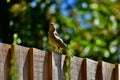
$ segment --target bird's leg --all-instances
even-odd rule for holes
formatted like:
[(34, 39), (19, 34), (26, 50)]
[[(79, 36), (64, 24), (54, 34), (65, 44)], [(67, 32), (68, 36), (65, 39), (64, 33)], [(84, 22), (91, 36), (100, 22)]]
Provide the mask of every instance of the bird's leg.
[(60, 54), (60, 47), (58, 45), (58, 54)]
[(53, 50), (56, 52), (58, 52), (58, 49), (56, 48)]

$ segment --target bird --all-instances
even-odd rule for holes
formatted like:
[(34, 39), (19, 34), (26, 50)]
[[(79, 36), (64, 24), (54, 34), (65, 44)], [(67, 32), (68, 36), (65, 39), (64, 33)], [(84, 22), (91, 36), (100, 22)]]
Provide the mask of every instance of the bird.
[(48, 33), (49, 43), (56, 48), (57, 52), (60, 54), (61, 49), (66, 50), (66, 48), (67, 48), (65, 43), (64, 43), (62, 39), (58, 33), (56, 29), (55, 23), (51, 22), (49, 24), (49, 29)]

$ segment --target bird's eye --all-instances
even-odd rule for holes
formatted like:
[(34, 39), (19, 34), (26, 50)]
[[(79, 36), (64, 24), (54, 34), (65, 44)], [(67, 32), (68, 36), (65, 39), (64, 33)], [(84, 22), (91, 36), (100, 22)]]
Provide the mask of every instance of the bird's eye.
[(51, 22), (50, 25), (54, 25), (55, 24)]

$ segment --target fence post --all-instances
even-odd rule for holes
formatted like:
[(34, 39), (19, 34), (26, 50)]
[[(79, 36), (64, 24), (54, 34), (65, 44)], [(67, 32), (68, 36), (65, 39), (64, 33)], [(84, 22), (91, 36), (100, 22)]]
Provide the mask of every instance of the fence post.
[(52, 72), (53, 74), (52, 69), (52, 52), (48, 51), (47, 53), (46, 51), (46, 56), (45, 61), (46, 65), (45, 63), (46, 68), (45, 73), (46, 73), (45, 80), (52, 80)]
[(97, 74), (97, 68), (98, 62), (88, 59), (84, 59), (83, 62), (83, 67), (82, 65), (83, 69), (83, 78), (84, 76), (83, 80), (92, 80), (90, 79), (95, 80), (96, 80)]
[(33, 49), (31, 47), (28, 52), (28, 63), (29, 67), (28, 68), (28, 77), (29, 75), (28, 79), (30, 80), (33, 80), (33, 73), (34, 75), (33, 70)]
[(46, 52), (38, 49), (32, 48), (29, 50), (29, 80), (46, 80), (46, 75), (47, 77), (46, 70), (46, 63), (47, 65), (46, 60), (47, 55), (46, 57)]
[(98, 80), (114, 80), (114, 70), (115, 66), (116, 65), (105, 62), (99, 62), (98, 67)]
[(120, 64), (116, 64), (115, 67), (115, 68), (114, 72), (115, 70), (114, 75), (115, 76), (114, 80), (120, 80)]

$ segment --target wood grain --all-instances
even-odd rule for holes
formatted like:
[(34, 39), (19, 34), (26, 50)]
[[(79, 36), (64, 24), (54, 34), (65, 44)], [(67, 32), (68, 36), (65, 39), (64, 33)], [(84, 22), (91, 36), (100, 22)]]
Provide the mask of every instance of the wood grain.
[(10, 50), (11, 46), (7, 44), (0, 43), (0, 80), (8, 80), (9, 73), (8, 75), (9, 72), (10, 62)]
[(63, 69), (62, 69), (65, 57), (64, 56), (60, 54), (52, 53), (52, 80), (63, 80), (64, 76), (63, 73)]
[(116, 64), (115, 67), (115, 68), (114, 72), (115, 70), (114, 75), (115, 76), (114, 80), (120, 80), (120, 64)]
[(71, 66), (70, 71), (71, 69), (71, 75), (70, 73), (71, 77), (71, 80), (83, 80), (83, 79), (82, 75), (83, 77), (82, 72), (82, 63), (83, 59), (81, 58), (76, 57), (72, 57), (71, 60)]
[[(30, 71), (31, 72), (30, 74), (31, 74), (30, 76), (31, 78), (34, 78), (30, 80), (40, 80), (41, 79), (41, 80), (45, 80), (45, 56), (46, 56), (46, 52), (44, 51), (33, 48), (30, 49), (31, 50), (29, 54), (31, 54), (30, 58), (29, 59), (32, 59), (30, 60), (30, 66), (31, 66)], [(33, 76), (33, 77), (31, 77), (31, 76)], [(34, 74), (32, 75), (32, 74)], [(33, 68), (33, 69), (32, 68)], [(33, 70), (33, 71), (32, 71)]]
[(98, 62), (88, 59), (84, 59), (83, 64), (83, 78), (84, 76), (83, 80), (96, 80), (97, 72), (97, 68)]
[(115, 65), (105, 62), (99, 62), (98, 69), (99, 73), (98, 76), (98, 80), (114, 80), (114, 71)]
[[(15, 46), (2, 43), (0, 43), (0, 80), (10, 80), (9, 77), (10, 79), (9, 73), (11, 65), (12, 54), (13, 48), (15, 51), (15, 52), (17, 59), (17, 66), (19, 70), (19, 76), (20, 76), (19, 80), (63, 80), (65, 79), (64, 76), (65, 75), (64, 70), (64, 65), (66, 61), (66, 56), (64, 55), (60, 55), (50, 51), (45, 51), (34, 48), (30, 48), (17, 45)], [(113, 64), (105, 62), (104, 61), (100, 62), (89, 59), (85, 59), (73, 56), (70, 60), (70, 64), (71, 64), (69, 68), (70, 68), (70, 79), (73, 80), (120, 80), (120, 64)], [(66, 68), (67, 70), (67, 67)]]

